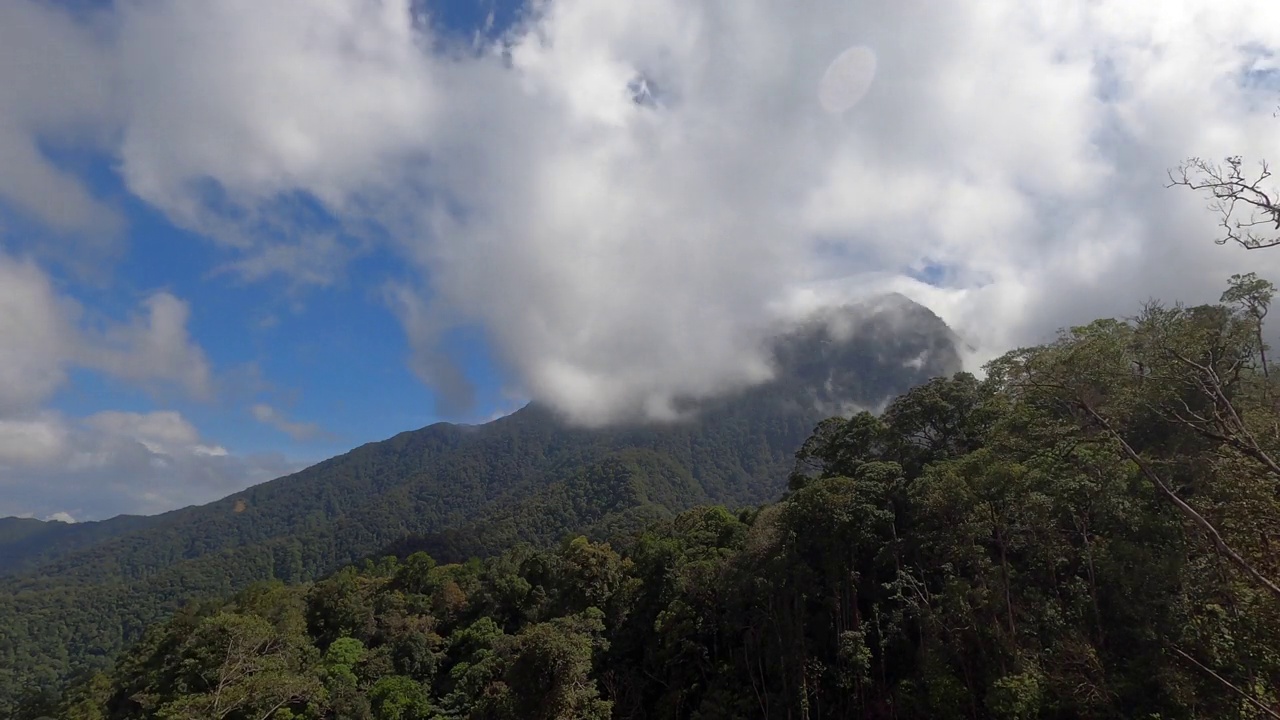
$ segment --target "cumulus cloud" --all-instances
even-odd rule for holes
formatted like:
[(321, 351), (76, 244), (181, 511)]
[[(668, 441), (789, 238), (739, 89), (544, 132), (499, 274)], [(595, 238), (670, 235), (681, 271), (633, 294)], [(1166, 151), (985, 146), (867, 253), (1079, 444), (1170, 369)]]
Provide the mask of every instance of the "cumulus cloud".
[(203, 351), (190, 337), (187, 326), (191, 310), (186, 302), (166, 292), (156, 292), (143, 302), (144, 311), (128, 322), (112, 325), (99, 338), (91, 338), (86, 344), (84, 363), (120, 378), (142, 384), (170, 383), (181, 387), (193, 396), (201, 398), (208, 397), (211, 387), (209, 364)]
[(246, 487), (300, 469), (300, 465), (275, 455), (236, 456), (221, 446), (202, 439), (196, 429), (177, 412), (161, 411), (146, 413), (104, 412), (79, 420), (48, 412), (21, 419), (0, 421), (0, 515), (32, 515), (67, 521), (101, 519), (123, 513), (157, 513), (188, 504), (209, 502)]
[[(122, 513), (153, 513), (196, 502), (204, 502), (300, 468), (279, 456), (236, 456), (218, 444), (206, 441), (189, 421), (173, 410), (143, 413), (106, 411), (77, 419), (43, 407), (67, 380), (69, 369), (92, 369), (140, 386), (174, 385), (197, 397), (207, 396), (211, 386), (209, 362), (187, 332), (189, 309), (184, 301), (164, 292), (151, 295), (132, 319), (89, 318), (89, 311), (60, 289), (37, 263), (0, 252), (0, 515), (23, 515), (67, 522), (108, 517)], [(296, 432), (306, 429), (302, 424), (288, 423)]]
[(434, 108), (441, 105), (408, 0), (286, 0), (265, 5), (251, 0), (226, 0), (210, 3), (122, 2), (115, 18), (117, 71), (124, 120), (119, 155), (121, 172), (131, 191), (164, 210), (173, 221), (245, 251), (245, 257), (230, 266), (251, 278), (280, 274), (323, 286), (362, 243), (368, 212), (403, 212), (406, 208), (385, 203), (414, 181), (397, 170), (427, 155), (427, 124)]
[(58, 294), (47, 276), (32, 262), (13, 259), (0, 252), (0, 417), (13, 412), (35, 408), (65, 380), (64, 362), (75, 353), (76, 337), (73, 323), (76, 309), (72, 303)]
[(202, 349), (191, 338), (188, 331), (189, 307), (184, 301), (164, 291), (152, 295), (143, 302), (143, 311), (130, 320), (105, 319), (90, 327), (83, 306), (56, 287), (47, 273), (35, 262), (10, 256), (0, 250), (0, 418), (36, 410), (64, 383), (68, 369), (78, 367), (100, 371), (141, 386), (176, 385), (195, 397), (206, 397), (210, 391), (210, 366)]
[[(386, 236), (418, 276), (388, 294), (415, 350), (415, 370), (456, 402), (467, 400), (457, 372), (436, 350), (440, 334), (455, 324), (478, 323), (525, 391), (586, 423), (668, 414), (674, 398), (718, 393), (770, 376), (762, 341), (782, 318), (872, 292), (898, 290), (932, 307), (976, 347), (975, 361), (1093, 316), (1128, 313), (1147, 296), (1213, 300), (1227, 275), (1245, 268), (1280, 277), (1280, 253), (1249, 255), (1213, 245), (1214, 221), (1196, 197), (1164, 188), (1165, 170), (1186, 155), (1280, 157), (1280, 126), (1271, 114), (1280, 90), (1273, 59), (1280, 50), (1280, 7), (1265, 0), (1229, 0), (1211, 8), (1190, 0), (1154, 4), (817, 0), (813, 2), (541, 0), (500, 41), (463, 48), (445, 42), (407, 0), (219, 0), (199, 3), (120, 1), (91, 44), (110, 67), (115, 96), (105, 124), (115, 123), (120, 173), (133, 193), (242, 254), (236, 266), (249, 277), (295, 272), (303, 282), (324, 283), (364, 244)], [(830, 63), (856, 45), (874, 55), (874, 77), (853, 107), (821, 102)], [(90, 62), (68, 49), (67, 62)]]
[(320, 427), (314, 423), (292, 421), (275, 407), (265, 403), (257, 403), (251, 406), (250, 411), (255, 420), (272, 427), (288, 435), (296, 440), (304, 440), (314, 438), (322, 432)]
[(116, 211), (92, 195), (77, 177), (59, 168), (40, 150), (40, 142), (68, 142), (98, 144), (112, 124), (107, 71), (111, 64), (89, 21), (78, 20), (52, 4), (23, 1), (0, 4), (0, 107), (6, 108), (0, 118), (0, 198), (40, 219), (59, 232), (108, 235), (120, 229), (121, 219)]
[(66, 452), (68, 445), (68, 431), (57, 414), (46, 412), (30, 418), (0, 420), (0, 461), (10, 468), (19, 467), (39, 467), (60, 457)]

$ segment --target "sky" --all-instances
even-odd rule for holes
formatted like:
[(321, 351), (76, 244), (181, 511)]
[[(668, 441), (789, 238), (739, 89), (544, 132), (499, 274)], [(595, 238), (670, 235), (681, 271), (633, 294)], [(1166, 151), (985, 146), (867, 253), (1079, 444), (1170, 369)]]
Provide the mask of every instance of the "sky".
[(1167, 187), (1167, 172), (1188, 157), (1280, 158), (1280, 5), (1264, 0), (1193, 1), (901, 0), (647, 0), (475, 0), (8, 0), (0, 4), (0, 514), (83, 521), (204, 503), (357, 446), (438, 421), (481, 423), (538, 399), (583, 425), (670, 418), (675, 397), (711, 397), (769, 379), (765, 338), (795, 317), (879, 292), (899, 291), (938, 312), (972, 346), (971, 366), (1095, 317), (1133, 314), (1146, 299), (1215, 301), (1231, 273), (1253, 271), (1280, 281), (1280, 253), (1215, 245), (1217, 218), (1194, 191)]

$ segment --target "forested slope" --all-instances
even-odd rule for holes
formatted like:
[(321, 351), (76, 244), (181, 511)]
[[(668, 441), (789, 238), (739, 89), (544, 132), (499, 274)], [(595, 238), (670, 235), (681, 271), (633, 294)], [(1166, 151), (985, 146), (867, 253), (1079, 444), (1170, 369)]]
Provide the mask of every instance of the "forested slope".
[[(192, 599), (219, 597), (261, 580), (307, 581), (390, 547), (426, 546), (444, 558), (497, 553), (518, 541), (550, 545), (572, 530), (599, 537), (633, 530), (701, 502), (752, 505), (778, 497), (795, 452), (818, 420), (850, 402), (872, 407), (929, 378), (954, 372), (960, 366), (951, 331), (930, 311), (897, 296), (817, 320), (784, 336), (777, 345), (778, 376), (772, 383), (704, 404), (688, 422), (591, 429), (569, 427), (546, 409), (534, 405), (483, 426), (435, 425), (361, 447), (291, 476), (265, 483), (206, 506), (183, 509), (155, 518), (145, 527), (67, 552), (50, 553), (44, 561), (16, 558), (28, 569), (5, 579), (0, 596), (0, 713), (23, 692), (54, 687), (70, 672), (102, 666), (150, 625)], [(848, 326), (833, 335), (835, 319)]]
[(103, 521), (95, 522), (69, 523), (10, 517), (0, 518), (0, 576), (24, 572), (82, 548), (98, 544), (108, 539), (145, 528), (163, 521), (163, 516), (133, 516), (123, 515)]
[(824, 421), (802, 447), (785, 499), (757, 510), (696, 509), (603, 544), (575, 538), (548, 552), (521, 545), (487, 560), (443, 566), (424, 553), (366, 563), (311, 584), (259, 586), (228, 601), (193, 606), (153, 629), (112, 671), (87, 678), (44, 712), (70, 720), (149, 718), (585, 719), (894, 718), (901, 720), (1075, 718), (1236, 719), (1274, 717), (1280, 709), (1280, 463), (1280, 390), (1265, 363), (1258, 314), (1238, 306), (1149, 308), (1135, 321), (1102, 320), (1070, 331), (1054, 344), (1013, 352), (990, 365), (984, 381), (965, 374), (929, 382), (894, 401), (880, 417), (865, 413)]

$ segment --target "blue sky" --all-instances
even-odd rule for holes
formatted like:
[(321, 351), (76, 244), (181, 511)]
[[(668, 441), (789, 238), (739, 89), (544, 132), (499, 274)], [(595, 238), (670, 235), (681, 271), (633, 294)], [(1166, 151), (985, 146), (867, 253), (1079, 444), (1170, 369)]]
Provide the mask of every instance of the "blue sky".
[[(46, 266), (53, 278), (83, 305), (111, 316), (124, 315), (149, 293), (164, 289), (188, 301), (192, 309), (188, 327), (220, 377), (218, 396), (209, 401), (152, 393), (93, 372), (76, 372), (51, 400), (51, 407), (77, 417), (106, 408), (144, 413), (160, 405), (180, 412), (212, 440), (245, 453), (279, 452), (294, 460), (319, 460), (364, 443), (439, 421), (479, 422), (514, 408), (520, 399), (504, 396), (504, 381), (479, 330), (473, 328), (445, 335), (444, 352), (457, 360), (477, 389), (476, 404), (469, 411), (444, 418), (437, 414), (434, 392), (414, 376), (407, 363), (410, 352), (404, 333), (378, 290), (384, 279), (398, 275), (399, 259), (378, 248), (354, 260), (331, 286), (294, 288), (281, 276), (254, 283), (219, 269), (235, 258), (207, 239), (172, 224), (162, 212), (132, 196), (113, 169), (114, 159), (99, 153), (83, 153), (63, 160), (63, 167), (78, 174), (95, 197), (115, 199), (127, 222), (117, 255), (98, 281), (82, 282), (77, 268), (54, 262)], [(518, 3), (446, 0), (419, 4), (431, 13), (439, 29), (467, 38), (484, 28), (491, 12), (495, 19), (488, 35), (500, 34), (514, 19)], [(249, 407), (266, 401), (296, 422), (313, 423), (319, 428), (314, 437), (298, 438), (254, 420)], [(3, 223), (18, 246), (49, 242), (38, 223), (4, 204)]]
[[(404, 276), (403, 259), (382, 247), (367, 248), (321, 285), (298, 284), (284, 272), (253, 281), (227, 268), (238, 256), (209, 238), (172, 222), (163, 210), (135, 196), (122, 178), (114, 154), (76, 145), (49, 144), (41, 148), (48, 163), (78, 178), (88, 193), (110, 205), (124, 220), (119, 232), (85, 233), (72, 239), (0, 195), (0, 248), (13, 257), (34, 258), (62, 296), (79, 304), (90, 324), (125, 319), (149, 295), (162, 291), (182, 299), (191, 308), (186, 328), (212, 368), (214, 393), (202, 398), (168, 388), (147, 387), (93, 369), (73, 368), (42, 408), (69, 418), (85, 418), (104, 411), (144, 415), (158, 411), (175, 412), (197, 429), (201, 440), (244, 456), (276, 456), (272, 467), (293, 469), (400, 432), (440, 421), (483, 422), (517, 408), (525, 399), (508, 391), (509, 381), (493, 360), (482, 329), (464, 326), (440, 335), (440, 349), (462, 368), (475, 391), (475, 402), (467, 409), (440, 415), (434, 390), (412, 373), (406, 332), (390, 309), (382, 290), (386, 281)], [(414, 3), (431, 14), (433, 28), (442, 36), (474, 42), (479, 32), (491, 41), (513, 24), (521, 6), (507, 0), (439, 0)], [(65, 517), (63, 507), (82, 517), (96, 518), (134, 509), (106, 500), (101, 509), (42, 496), (34, 486), (8, 488), (0, 513)], [(306, 219), (312, 230), (342, 232), (331, 216), (320, 211), (321, 220)], [(113, 7), (111, 2), (59, 2), (77, 12)], [(289, 427), (255, 416), (254, 408), (266, 405)], [(146, 513), (182, 503), (177, 499), (137, 508)]]
[(536, 398), (582, 426), (672, 420), (677, 398), (718, 396), (769, 379), (768, 339), (812, 310), (893, 290), (929, 306), (964, 337), (973, 369), (1004, 351), (1100, 316), (1129, 314), (1147, 297), (1212, 301), (1230, 274), (1250, 269), (1280, 279), (1280, 253), (1248, 256), (1211, 243), (1218, 230), (1202, 199), (1165, 188), (1167, 170), (1186, 156), (1280, 158), (1275, 117), (1280, 6), (1267, 0), (1232, 0), (1232, 12), (1207, 13), (1197, 1), (1055, 5), (1006, 0), (945, 4), (893, 1), (541, 0), (533, 4), (396, 0), (12, 0), (0, 3), (0, 514), (85, 520), (207, 502), (356, 446), (438, 421), (481, 422)]

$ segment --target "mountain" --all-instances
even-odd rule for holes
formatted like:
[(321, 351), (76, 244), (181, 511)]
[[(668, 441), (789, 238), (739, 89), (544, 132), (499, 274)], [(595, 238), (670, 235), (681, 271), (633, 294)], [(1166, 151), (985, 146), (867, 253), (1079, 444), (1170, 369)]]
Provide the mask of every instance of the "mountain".
[[(917, 385), (881, 410), (824, 420), (801, 445), (783, 498), (755, 508), (697, 507), (602, 543), (576, 534), (546, 548), (519, 544), (482, 560), (442, 564), (426, 553), (372, 559), (307, 584), (259, 583), (223, 600), (192, 604), (152, 628), (112, 668), (70, 685), (60, 697), (21, 706), (13, 720), (115, 720), (223, 718), (577, 720), (1010, 719), (1275, 718), (1280, 689), (1280, 560), (1276, 457), (1280, 456), (1280, 376), (1268, 370), (1260, 315), (1247, 306), (1151, 306), (1133, 320), (1104, 319), (1065, 331), (1051, 344), (1019, 349), (993, 361), (984, 380), (964, 372)], [(699, 487), (687, 467), (649, 448), (613, 452), (462, 528), (416, 538), (418, 542), (514, 541), (510, 533), (594, 517), (630, 522), (633, 510), (686, 499), (682, 491)], [(799, 375), (829, 381), (794, 407), (829, 401), (841, 377), (815, 362)]]
[(104, 665), (151, 623), (193, 599), (223, 596), (261, 579), (310, 580), (390, 547), (428, 547), (443, 556), (490, 555), (520, 541), (546, 545), (572, 530), (600, 536), (630, 530), (698, 504), (755, 505), (776, 498), (782, 491), (796, 451), (820, 419), (857, 407), (873, 408), (930, 378), (955, 372), (960, 366), (954, 335), (936, 315), (898, 295), (830, 312), (780, 336), (775, 345), (776, 379), (736, 395), (701, 403), (687, 420), (667, 424), (587, 429), (570, 426), (536, 403), (480, 427), (441, 423), (361, 447), (286, 477), (264, 483), (210, 504), (140, 520), (112, 520), (86, 531), (8, 524), (0, 543), (4, 551), (4, 588), (0, 593), (0, 715), (24, 688), (51, 688), (71, 673)]
[(140, 530), (158, 522), (164, 516), (142, 516), (122, 515), (107, 520), (94, 522), (68, 523), (56, 520), (44, 521), (28, 518), (0, 517), (0, 576), (17, 573), (34, 567), (45, 561), (132, 531)]

